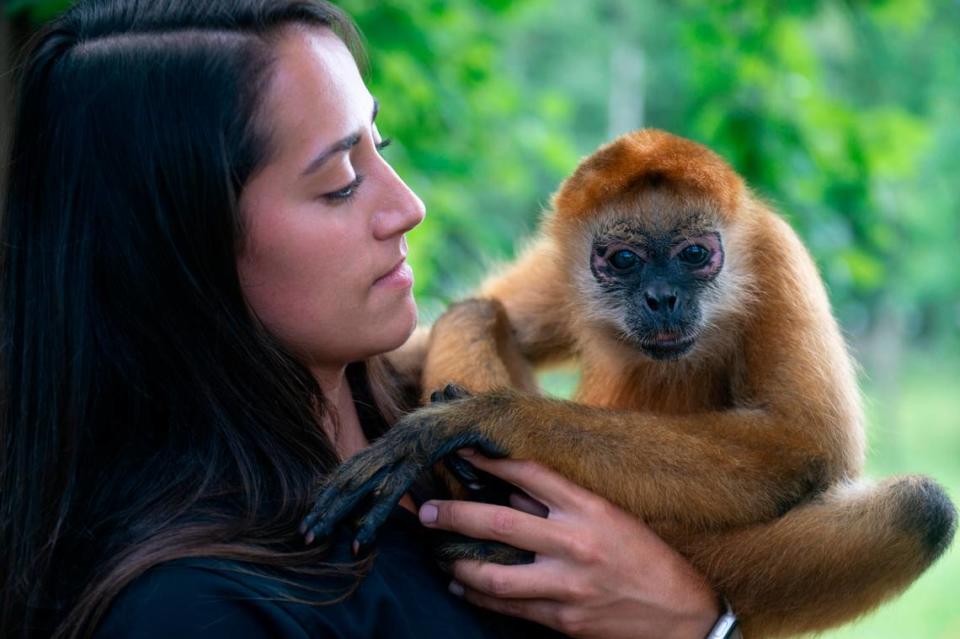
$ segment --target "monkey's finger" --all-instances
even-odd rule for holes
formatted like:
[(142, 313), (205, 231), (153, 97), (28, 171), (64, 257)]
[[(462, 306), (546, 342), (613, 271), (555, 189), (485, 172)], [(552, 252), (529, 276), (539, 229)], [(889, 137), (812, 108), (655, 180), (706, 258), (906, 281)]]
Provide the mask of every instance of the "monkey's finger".
[[(332, 475), (324, 485), (319, 496), (315, 500), (310, 512), (303, 520), (299, 529), (301, 534), (306, 534), (311, 527), (323, 516), (329, 512), (331, 504), (349, 492), (348, 488), (350, 476), (343, 467)], [(363, 485), (358, 483), (358, 487)]]
[(569, 590), (564, 587), (564, 579), (537, 564), (505, 565), (484, 561), (464, 559), (454, 562), (451, 568), (452, 576), (462, 585), (479, 593), (502, 599), (548, 599), (563, 602), (571, 597)]
[(453, 531), (475, 539), (498, 541), (525, 550), (549, 556), (564, 556), (569, 554), (569, 526), (505, 506), (455, 500), (430, 500), (420, 507), (420, 520), (426, 527)]
[(500, 459), (491, 459), (483, 455), (472, 455), (467, 458), (475, 467), (522, 489), (531, 497), (545, 505), (550, 510), (567, 510), (581, 506), (584, 502), (597, 498), (593, 494), (570, 481), (554, 471), (532, 460)]
[(377, 531), (397, 505), (402, 497), (409, 489), (416, 474), (408, 469), (401, 469), (396, 473), (389, 476), (381, 483), (375, 502), (368, 512), (362, 517), (358, 525), (354, 538), (358, 548), (365, 548), (373, 543)]
[[(330, 475), (322, 486), (320, 494), (314, 501), (314, 505), (310, 512), (302, 521), (299, 527), (300, 534), (306, 534), (309, 528), (315, 524), (322, 514), (329, 509), (330, 503), (364, 485), (364, 480), (362, 476), (363, 466), (356, 463), (358, 457), (354, 457), (343, 464)], [(376, 470), (370, 480), (374, 480), (378, 475)]]
[(479, 476), (476, 470), (471, 464), (461, 457), (457, 455), (449, 455), (443, 458), (443, 461), (448, 470), (459, 480), (461, 484), (471, 491), (475, 492), (483, 489), (484, 485)]
[(304, 517), (299, 527), (299, 531), (301, 535), (306, 535), (307, 531), (315, 524), (320, 517), (327, 509), (328, 502), (332, 499), (338, 489), (331, 483), (325, 486), (320, 495), (314, 500), (314, 504), (307, 516)]
[(305, 543), (309, 545), (314, 539), (326, 537), (340, 521), (350, 513), (363, 497), (372, 492), (389, 470), (389, 466), (379, 469), (371, 480), (359, 484), (347, 492), (335, 493), (342, 486), (339, 482), (327, 488), (315, 504), (310, 514), (306, 517), (301, 525), (301, 529), (305, 537)]
[(457, 582), (453, 582), (450, 587), (451, 592), (462, 597), (472, 604), (502, 614), (522, 618), (556, 629), (561, 629), (560, 611), (565, 605), (558, 602), (546, 599), (506, 599), (494, 597), (463, 586)]
[(363, 494), (362, 488), (355, 490), (355, 495), (351, 495), (344, 499), (338, 499), (331, 502), (324, 500), (319, 501), (315, 504), (312, 512), (301, 525), (301, 529), (306, 545), (311, 544), (315, 539), (327, 537), (335, 527), (350, 511)]

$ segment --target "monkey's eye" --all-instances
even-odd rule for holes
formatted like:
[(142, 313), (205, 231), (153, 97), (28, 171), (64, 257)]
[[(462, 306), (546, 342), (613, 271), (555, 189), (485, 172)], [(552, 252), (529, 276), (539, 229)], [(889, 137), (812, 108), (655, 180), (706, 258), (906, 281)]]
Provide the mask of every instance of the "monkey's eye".
[(683, 262), (692, 266), (699, 266), (704, 264), (710, 256), (710, 251), (701, 245), (693, 244), (686, 247), (678, 253), (678, 258)]
[(615, 268), (619, 270), (626, 270), (635, 266), (638, 262), (639, 258), (634, 252), (624, 249), (614, 252), (608, 259), (609, 263)]

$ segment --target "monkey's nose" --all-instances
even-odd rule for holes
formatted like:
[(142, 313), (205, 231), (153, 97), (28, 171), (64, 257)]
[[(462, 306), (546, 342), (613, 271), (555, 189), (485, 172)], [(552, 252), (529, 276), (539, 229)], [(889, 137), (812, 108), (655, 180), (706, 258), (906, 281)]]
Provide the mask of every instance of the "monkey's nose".
[(678, 299), (675, 288), (659, 285), (653, 285), (644, 292), (644, 299), (649, 309), (654, 312), (661, 312), (665, 314), (669, 314), (676, 310), (678, 303)]

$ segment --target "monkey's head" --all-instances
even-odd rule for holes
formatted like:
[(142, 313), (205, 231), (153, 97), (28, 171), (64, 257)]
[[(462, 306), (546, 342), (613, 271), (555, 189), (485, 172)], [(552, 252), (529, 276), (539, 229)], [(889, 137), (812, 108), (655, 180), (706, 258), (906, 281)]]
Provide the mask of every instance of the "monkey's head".
[(566, 256), (578, 300), (582, 305), (582, 315), (649, 357), (658, 360), (675, 360), (693, 352), (698, 343), (724, 325), (723, 318), (735, 310), (746, 289), (728, 250), (737, 243), (728, 241), (750, 198), (741, 179), (719, 156), (700, 145), (658, 130), (642, 130), (625, 135), (585, 159), (555, 195), (550, 231), (561, 238), (558, 246), (573, 248)]

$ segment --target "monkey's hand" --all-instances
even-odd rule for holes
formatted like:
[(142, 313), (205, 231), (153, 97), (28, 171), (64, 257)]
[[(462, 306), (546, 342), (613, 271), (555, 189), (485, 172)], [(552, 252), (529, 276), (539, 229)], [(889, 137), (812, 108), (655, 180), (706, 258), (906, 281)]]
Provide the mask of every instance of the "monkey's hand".
[[(443, 466), (457, 481), (447, 480), (447, 487), (455, 498), (471, 499), (475, 501), (486, 501), (490, 503), (499, 503), (489, 493), (495, 493), (498, 488), (504, 493), (505, 483), (485, 473), (481, 473), (468, 462), (457, 455), (446, 455), (442, 460)], [(429, 398), (430, 404), (437, 404), (470, 397), (471, 393), (464, 388), (456, 384), (447, 384), (440, 390), (433, 391)], [(435, 469), (440, 476), (447, 477), (439, 466)]]
[(476, 425), (490, 404), (483, 395), (436, 403), (406, 416), (371, 446), (346, 461), (329, 476), (312, 510), (299, 527), (307, 543), (328, 536), (336, 525), (365, 502), (365, 512), (356, 524), (355, 548), (368, 546), (374, 539), (377, 530), (419, 475), (430, 470), (436, 463), (460, 448), (473, 447), (489, 457), (504, 457), (509, 453), (480, 432)]

